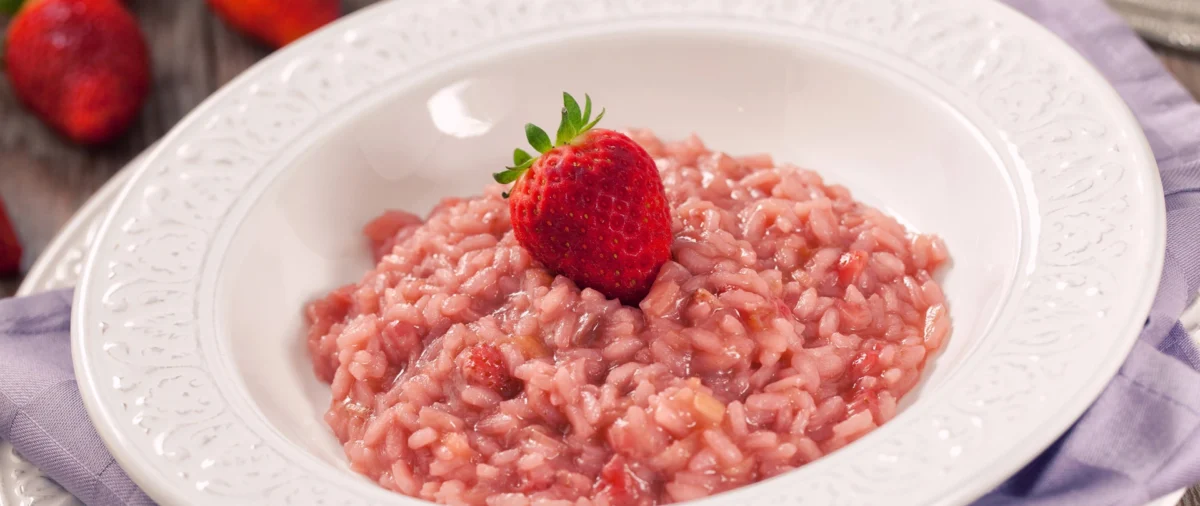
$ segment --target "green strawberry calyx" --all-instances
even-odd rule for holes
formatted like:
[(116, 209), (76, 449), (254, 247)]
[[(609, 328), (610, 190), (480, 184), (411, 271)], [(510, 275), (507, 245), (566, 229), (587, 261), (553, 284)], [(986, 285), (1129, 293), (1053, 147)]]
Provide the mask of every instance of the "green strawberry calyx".
[[(552, 145), (548, 135), (543, 129), (531, 123), (525, 125), (526, 136), (529, 143), (539, 154), (543, 154), (557, 147), (567, 145), (580, 135), (590, 130), (603, 118), (605, 111), (601, 110), (595, 119), (591, 119), (592, 103), (589, 95), (585, 94), (585, 104), (582, 110), (576, 100), (569, 93), (563, 92), (564, 105), (561, 112), (562, 118), (556, 134), (556, 140)], [(504, 171), (493, 174), (495, 181), (502, 184), (508, 184), (516, 181), (538, 158), (517, 147), (513, 153), (513, 166), (507, 167)], [(503, 197), (507, 198), (509, 194), (505, 192)]]

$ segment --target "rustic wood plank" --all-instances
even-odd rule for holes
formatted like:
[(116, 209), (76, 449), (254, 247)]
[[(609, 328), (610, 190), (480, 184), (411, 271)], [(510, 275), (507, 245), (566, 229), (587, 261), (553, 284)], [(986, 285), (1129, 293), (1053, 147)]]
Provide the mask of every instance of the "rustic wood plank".
[(1200, 505), (1200, 488), (1193, 488), (1189, 489), (1179, 504), (1181, 506), (1195, 506)]

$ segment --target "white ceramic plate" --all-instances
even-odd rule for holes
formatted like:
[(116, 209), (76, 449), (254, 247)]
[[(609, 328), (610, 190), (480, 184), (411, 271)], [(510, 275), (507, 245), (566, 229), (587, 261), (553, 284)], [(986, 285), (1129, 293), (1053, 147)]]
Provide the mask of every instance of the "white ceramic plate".
[(997, 3), (942, 0), (476, 1), (407, 0), (368, 8), (265, 60), (202, 105), (161, 142), (124, 190), (100, 230), (77, 292), (73, 327), (76, 370), (90, 415), (123, 467), (157, 500), (172, 504), (417, 504), (354, 475), (321, 418), (329, 393), (312, 377), (301, 339), (300, 306), (323, 291), (358, 276), (370, 263), (357, 231), (364, 221), (388, 206), (424, 212), (441, 196), (474, 194), (521, 140), (521, 124), (530, 120), (552, 125), (561, 90), (586, 91), (610, 111), (606, 125), (650, 126), (669, 138), (697, 131), (716, 148), (736, 152), (765, 152), (821, 171), (914, 226), (944, 236), (955, 261), (944, 283), (955, 323), (953, 338), (895, 421), (848, 447), (803, 469), (696, 504), (962, 504), (989, 490), (1049, 444), (1088, 406), (1123, 360), (1148, 310), (1164, 253), (1163, 205), (1154, 160), (1129, 111), (1095, 71), (1044, 29)]

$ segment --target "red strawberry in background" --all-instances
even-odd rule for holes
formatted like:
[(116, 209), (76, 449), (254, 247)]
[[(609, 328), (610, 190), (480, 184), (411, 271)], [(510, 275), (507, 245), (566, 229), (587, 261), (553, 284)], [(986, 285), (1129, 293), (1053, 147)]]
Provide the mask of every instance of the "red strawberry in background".
[(340, 0), (207, 0), (210, 6), (217, 15), (234, 28), (274, 48), (280, 48), (305, 35), (337, 19), (341, 11)]
[(670, 214), (662, 180), (652, 157), (628, 136), (607, 129), (592, 129), (603, 116), (603, 110), (591, 122), (591, 99), (587, 96), (583, 111), (573, 97), (565, 92), (562, 119), (553, 145), (543, 130), (532, 124), (525, 125), (527, 138), (540, 155), (535, 158), (519, 148), (514, 153), (514, 166), (493, 176), (500, 183), (515, 182), (508, 197), (512, 224), (516, 238), (539, 262), (573, 280), (578, 286), (591, 288), (629, 305), (636, 305), (647, 293), (659, 269), (669, 258), (672, 239)]
[(19, 243), (13, 227), (7, 215), (3, 201), (0, 199), (0, 276), (11, 274), (18, 272), (20, 267), (20, 262), (22, 254), (22, 249)]
[(136, 118), (150, 88), (150, 63), (146, 43), (135, 19), (119, 0), (28, 0), (20, 8), (8, 29), (4, 53), (6, 72), (17, 97), (42, 120), (76, 143), (91, 145), (105, 143), (124, 133)]

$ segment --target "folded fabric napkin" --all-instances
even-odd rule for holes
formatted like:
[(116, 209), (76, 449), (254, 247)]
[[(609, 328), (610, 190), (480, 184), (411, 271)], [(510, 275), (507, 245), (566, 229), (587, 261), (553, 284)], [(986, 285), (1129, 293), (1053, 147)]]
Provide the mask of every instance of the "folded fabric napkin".
[(1018, 504), (1041, 505), (1139, 505), (1200, 481), (1200, 354), (1178, 319), (1200, 285), (1200, 105), (1168, 74), (1155, 57), (1123, 21), (1099, 0), (1008, 0), (1009, 4), (1026, 13), (1059, 35), (1097, 67), (1127, 102), (1140, 122), (1156, 156), (1163, 182), (1167, 212), (1167, 252), (1159, 289), (1151, 313), (1137, 343), (1121, 369), (1092, 406), (1063, 437), (1019, 473), (976, 503), (983, 506)]
[(70, 345), (70, 314), (72, 293), (68, 290), (51, 292), (18, 299), (0, 300), (0, 437), (10, 442), (14, 448), (85, 504), (91, 506), (132, 505), (150, 505), (154, 504), (128, 477), (117, 464), (92, 426), (82, 403), (72, 367)]
[[(1007, 0), (1010, 4), (1043, 23), (1092, 61), (1120, 92), (1142, 124), (1160, 165), (1168, 213), (1168, 247), (1162, 282), (1149, 319), (1129, 358), (1096, 402), (1064, 436), (1028, 466), (976, 503), (983, 506), (1018, 504), (1048, 505), (1141, 505), (1166, 493), (1200, 482), (1200, 356), (1178, 319), (1200, 284), (1200, 108), (1129, 28), (1100, 0)], [(117, 465), (90, 424), (74, 381), (69, 346), (70, 292), (62, 291), (0, 302), (0, 437), (9, 440), (16, 449), (86, 504), (94, 506), (154, 504)]]

